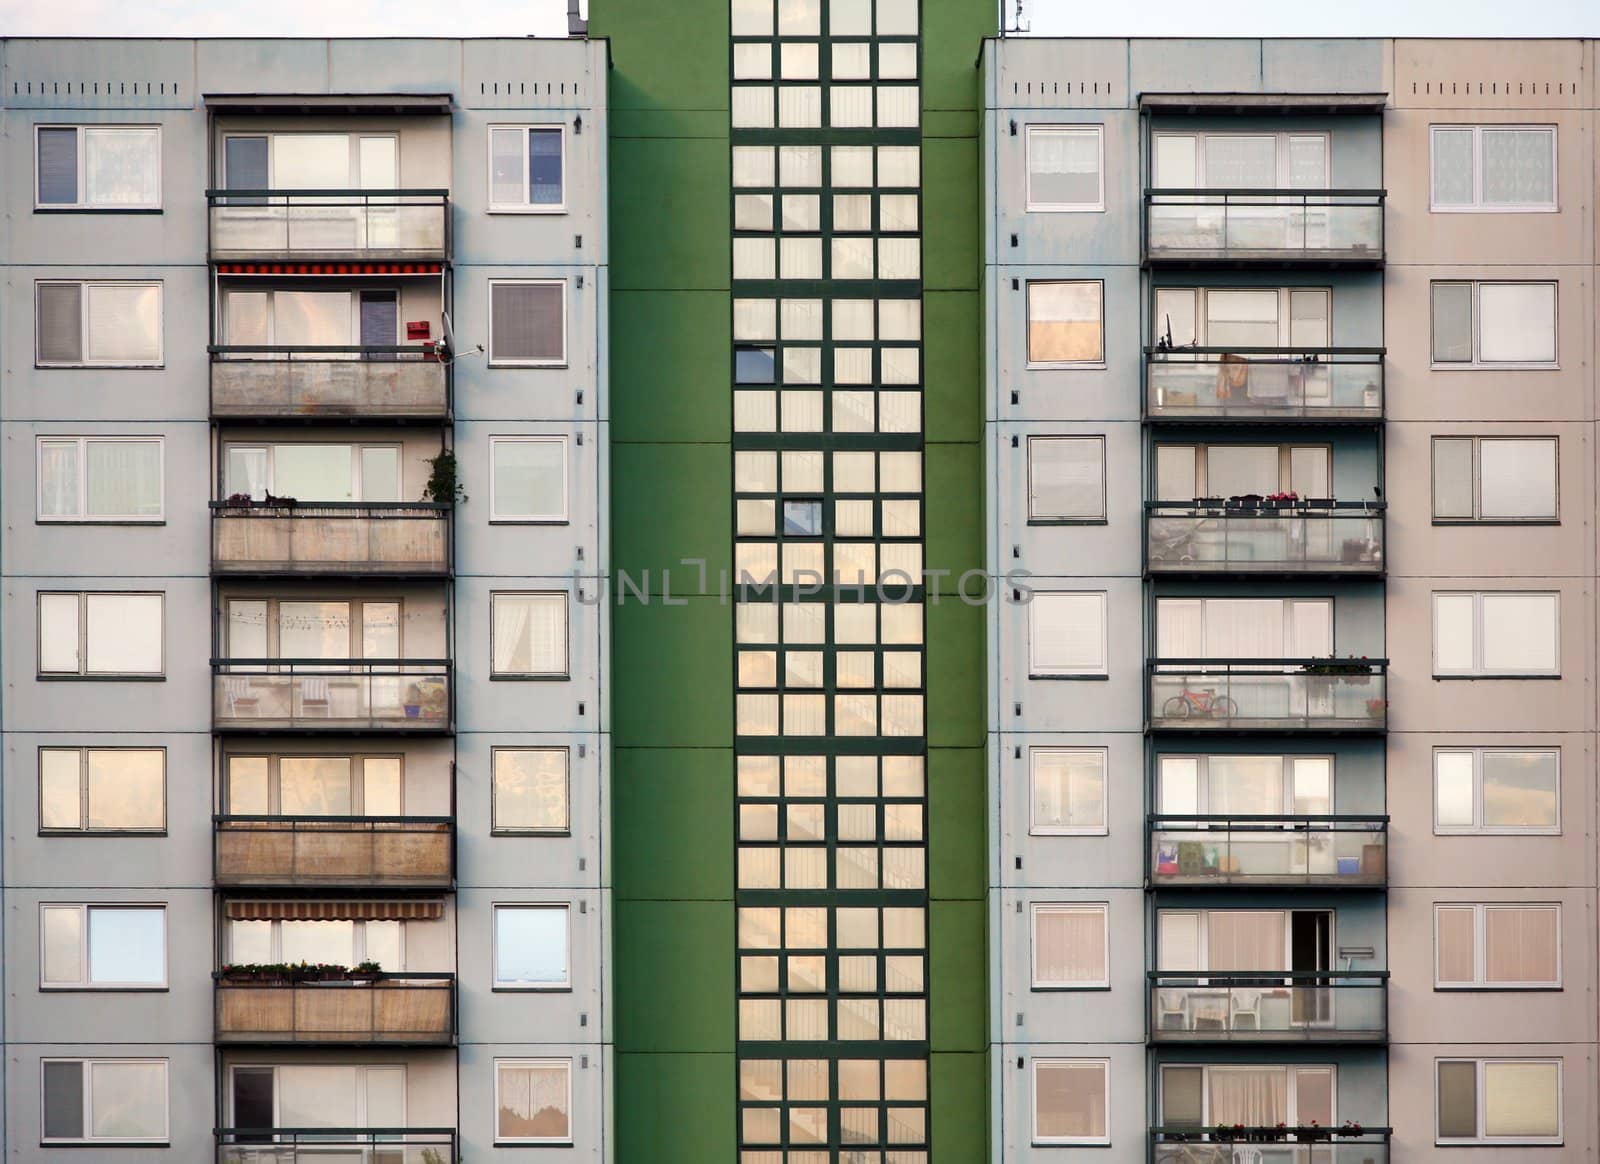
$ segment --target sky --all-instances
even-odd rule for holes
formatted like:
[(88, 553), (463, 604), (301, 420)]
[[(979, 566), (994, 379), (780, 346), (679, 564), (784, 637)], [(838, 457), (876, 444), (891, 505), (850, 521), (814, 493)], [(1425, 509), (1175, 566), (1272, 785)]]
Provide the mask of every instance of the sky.
[[(1600, 0), (1210, 0), (1200, 4), (1191, 0), (1024, 0), (1024, 19), (1034, 35), (1143, 36), (1600, 36)], [(0, 34), (68, 36), (562, 36), (566, 32), (564, 0), (327, 0), (0, 0)], [(1014, 17), (1016, 0), (1005, 0), (1009, 20)]]

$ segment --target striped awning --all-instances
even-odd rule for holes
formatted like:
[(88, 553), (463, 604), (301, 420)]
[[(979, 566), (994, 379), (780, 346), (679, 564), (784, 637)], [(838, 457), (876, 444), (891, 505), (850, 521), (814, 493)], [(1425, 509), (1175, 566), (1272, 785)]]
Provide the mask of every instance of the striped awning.
[(347, 276), (358, 275), (419, 275), (438, 274), (442, 272), (442, 263), (435, 261), (354, 261), (332, 262), (258, 261), (230, 262), (216, 263), (217, 273), (225, 275), (304, 275), (310, 276), (329, 275)]
[(443, 917), (443, 900), (435, 899), (388, 900), (369, 899), (351, 900), (306, 900), (236, 899), (227, 902), (225, 908), (226, 918), (233, 920), (436, 920)]

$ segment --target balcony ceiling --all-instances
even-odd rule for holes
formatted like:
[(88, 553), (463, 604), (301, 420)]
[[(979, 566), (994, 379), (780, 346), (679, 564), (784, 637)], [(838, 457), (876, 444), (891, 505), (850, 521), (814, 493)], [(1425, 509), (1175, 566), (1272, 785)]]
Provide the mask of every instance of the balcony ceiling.
[(1148, 92), (1139, 94), (1140, 110), (1167, 113), (1234, 113), (1242, 115), (1268, 113), (1317, 115), (1335, 113), (1381, 113), (1387, 103), (1387, 93), (1167, 93)]
[(206, 94), (203, 98), (206, 107), (214, 111), (234, 113), (373, 114), (450, 114), (453, 96), (446, 94)]

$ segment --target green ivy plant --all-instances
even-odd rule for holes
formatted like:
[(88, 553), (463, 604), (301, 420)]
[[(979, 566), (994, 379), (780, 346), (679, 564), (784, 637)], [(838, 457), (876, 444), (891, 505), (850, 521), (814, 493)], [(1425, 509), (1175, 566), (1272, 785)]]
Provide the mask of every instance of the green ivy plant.
[(430, 474), (423, 493), (423, 501), (445, 504), (466, 503), (468, 497), (458, 479), (458, 465), (454, 451), (446, 449), (434, 457), (425, 459), (430, 468)]

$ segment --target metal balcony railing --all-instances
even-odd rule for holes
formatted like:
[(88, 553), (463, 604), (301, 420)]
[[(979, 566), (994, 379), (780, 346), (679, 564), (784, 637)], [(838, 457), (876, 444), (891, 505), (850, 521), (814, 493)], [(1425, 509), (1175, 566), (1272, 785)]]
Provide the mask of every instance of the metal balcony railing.
[(252, 503), (211, 502), (213, 573), (306, 575), (377, 574), (408, 576), (447, 576), (450, 570), (452, 505), (423, 502), (343, 502), (284, 505)]
[(1146, 503), (1146, 563), (1151, 574), (1247, 574), (1258, 573), (1380, 575), (1384, 572), (1385, 503), (1312, 500), (1280, 503), (1214, 498), (1185, 503), (1166, 501)]
[(458, 1164), (456, 1130), (441, 1128), (374, 1128), (352, 1129), (324, 1128), (289, 1128), (255, 1129), (225, 1128), (216, 1130), (216, 1164)]
[(1219, 1129), (1191, 1127), (1154, 1127), (1150, 1133), (1149, 1164), (1389, 1164), (1390, 1128), (1363, 1128), (1359, 1134), (1339, 1135), (1336, 1129), (1311, 1128), (1239, 1127), (1221, 1133)]
[(1385, 247), (1384, 207), (1386, 191), (1367, 189), (1213, 188), (1164, 188), (1145, 191), (1146, 260), (1265, 262), (1299, 261), (1320, 264), (1382, 265)]
[(217, 815), (214, 820), (214, 882), (223, 887), (446, 888), (454, 882), (454, 818), (430, 815), (397, 817)]
[(454, 974), (380, 973), (368, 980), (298, 981), (236, 980), (219, 971), (215, 977), (215, 1042), (227, 1044), (450, 1045), (454, 1041), (456, 1029), (456, 990)]
[(1387, 882), (1387, 816), (1349, 815), (1208, 815), (1154, 814), (1147, 817), (1147, 878), (1152, 887), (1287, 886), (1382, 888)]
[(1384, 347), (1304, 348), (1253, 347), (1231, 348), (1189, 346), (1145, 348), (1146, 413), (1151, 419), (1174, 420), (1348, 421), (1375, 422), (1384, 417)]
[(302, 418), (445, 419), (450, 413), (448, 365), (433, 352), (413, 345), (367, 345), (269, 346), (211, 345), (211, 415), (218, 419), (291, 419)]
[(450, 256), (449, 192), (443, 189), (360, 190), (298, 190), (292, 189), (224, 190), (206, 190), (209, 209), (210, 251), (212, 262), (278, 258), (329, 258), (445, 260)]
[(1387, 659), (1233, 659), (1155, 658), (1147, 663), (1150, 727), (1160, 730), (1231, 731), (1322, 731), (1381, 732), (1387, 728)]
[(220, 730), (282, 730), (332, 732), (449, 732), (453, 720), (452, 669), (449, 659), (402, 659), (398, 660), (225, 658), (212, 660), (214, 675), (214, 726)]
[(1387, 971), (1248, 972), (1154, 971), (1149, 973), (1150, 1004), (1149, 1017), (1150, 1040), (1155, 1043), (1380, 1043), (1387, 1040)]

